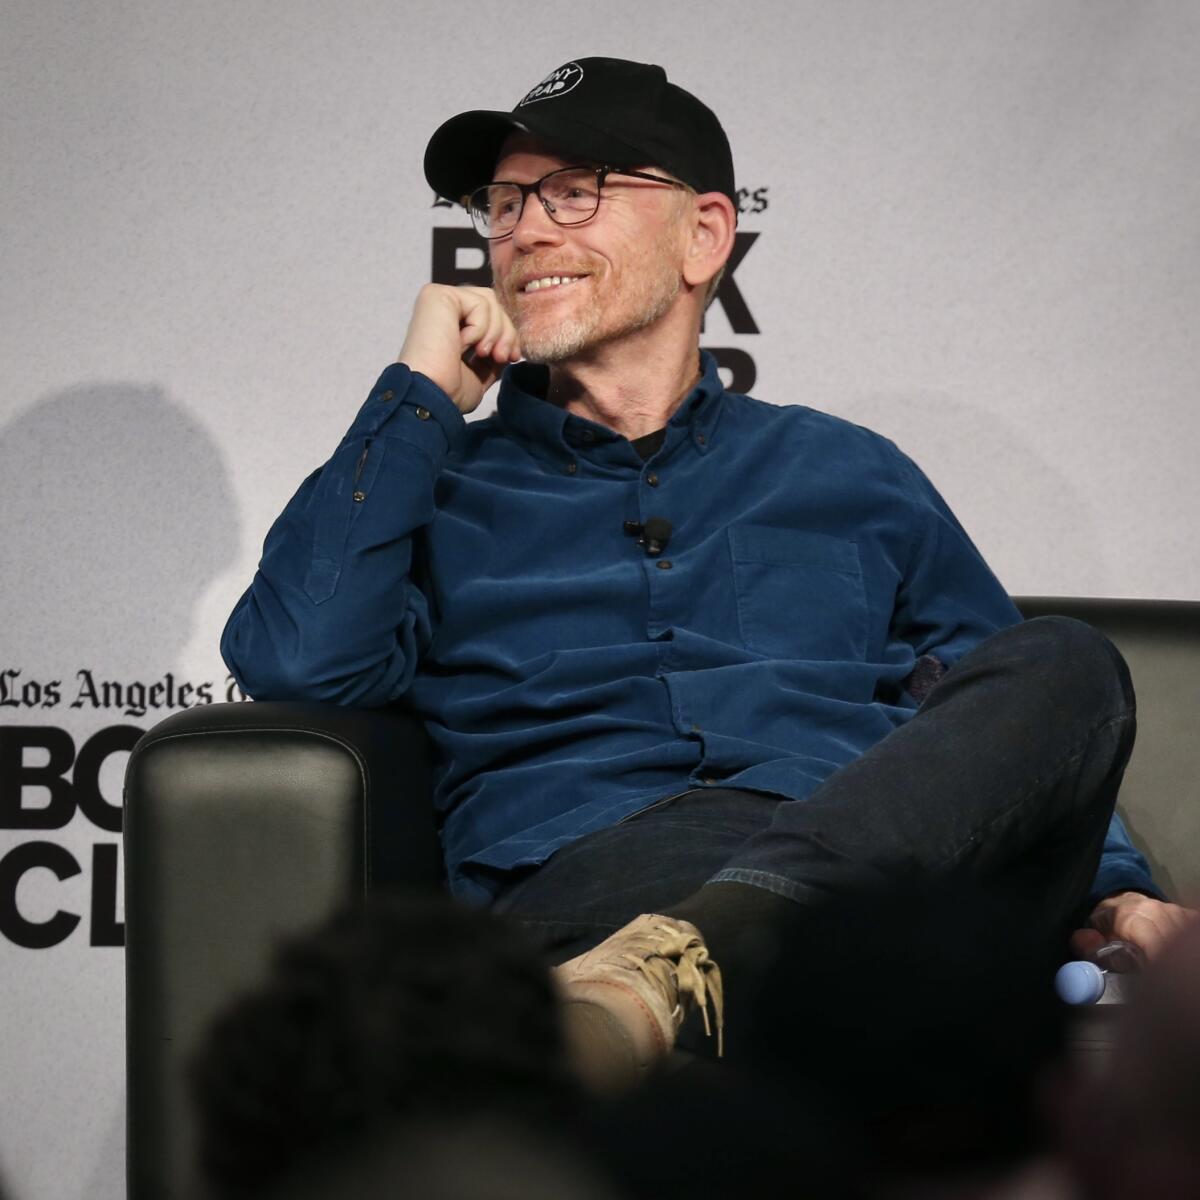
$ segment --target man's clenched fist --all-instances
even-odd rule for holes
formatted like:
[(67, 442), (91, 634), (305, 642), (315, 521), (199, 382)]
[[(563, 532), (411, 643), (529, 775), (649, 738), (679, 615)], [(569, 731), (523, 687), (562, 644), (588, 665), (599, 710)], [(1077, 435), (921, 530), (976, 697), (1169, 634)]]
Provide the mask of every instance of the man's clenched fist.
[(496, 382), (505, 366), (522, 358), (516, 331), (491, 288), (427, 284), (420, 289), (398, 361), (425, 375), (444, 390), (461, 412), (468, 413), (478, 407), (485, 392)]

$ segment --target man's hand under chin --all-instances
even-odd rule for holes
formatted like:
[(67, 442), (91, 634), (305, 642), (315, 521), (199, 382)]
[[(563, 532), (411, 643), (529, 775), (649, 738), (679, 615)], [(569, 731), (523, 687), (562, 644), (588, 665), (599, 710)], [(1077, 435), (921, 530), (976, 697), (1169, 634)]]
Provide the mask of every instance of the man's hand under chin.
[(1070, 942), (1072, 951), (1082, 957), (1089, 957), (1104, 943), (1117, 939), (1136, 945), (1150, 959), (1156, 956), (1167, 942), (1184, 928), (1200, 919), (1200, 912), (1175, 904), (1159, 900), (1139, 892), (1126, 891), (1113, 894), (1098, 903), (1090, 915), (1087, 928), (1075, 931)]
[(516, 329), (491, 288), (428, 284), (420, 289), (398, 361), (430, 378), (465, 415), (478, 407), (485, 392), (496, 382), (505, 366), (522, 358)]

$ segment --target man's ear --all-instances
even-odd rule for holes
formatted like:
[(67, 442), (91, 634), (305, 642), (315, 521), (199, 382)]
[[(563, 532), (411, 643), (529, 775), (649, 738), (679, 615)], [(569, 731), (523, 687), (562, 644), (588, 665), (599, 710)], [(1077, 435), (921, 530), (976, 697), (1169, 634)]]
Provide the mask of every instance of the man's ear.
[(732, 201), (721, 192), (697, 194), (693, 215), (692, 234), (683, 265), (683, 279), (691, 286), (703, 286), (717, 274), (732, 252), (736, 227), (736, 214)]

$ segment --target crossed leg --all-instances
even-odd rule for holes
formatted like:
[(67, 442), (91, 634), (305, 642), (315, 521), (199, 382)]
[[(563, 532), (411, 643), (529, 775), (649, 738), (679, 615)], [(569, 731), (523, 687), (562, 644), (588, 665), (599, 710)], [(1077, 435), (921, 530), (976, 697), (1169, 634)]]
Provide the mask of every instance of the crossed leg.
[(761, 930), (786, 914), (827, 911), (837, 905), (961, 880), (1025, 904), (1035, 899), (1041, 918), (1027, 936), (1055, 949), (1081, 915), (1135, 733), (1135, 704), (1127, 668), (1113, 645), (1093, 628), (1068, 618), (1048, 617), (1000, 631), (963, 658), (939, 683), (913, 718), (798, 802), (725, 788), (688, 792), (572, 844), (501, 894), (495, 907), (534, 930), (554, 962), (575, 957), (645, 912), (697, 926), (711, 955), (732, 978), (755, 953)]

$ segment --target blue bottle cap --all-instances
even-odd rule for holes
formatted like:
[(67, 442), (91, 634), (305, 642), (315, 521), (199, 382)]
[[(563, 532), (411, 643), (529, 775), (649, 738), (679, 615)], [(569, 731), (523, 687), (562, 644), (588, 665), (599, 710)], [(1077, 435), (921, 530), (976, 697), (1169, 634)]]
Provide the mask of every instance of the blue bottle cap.
[(1083, 1005), (1096, 1003), (1104, 994), (1106, 981), (1104, 972), (1092, 962), (1080, 960), (1065, 963), (1057, 972), (1055, 978), (1055, 988), (1060, 999), (1068, 1004)]

